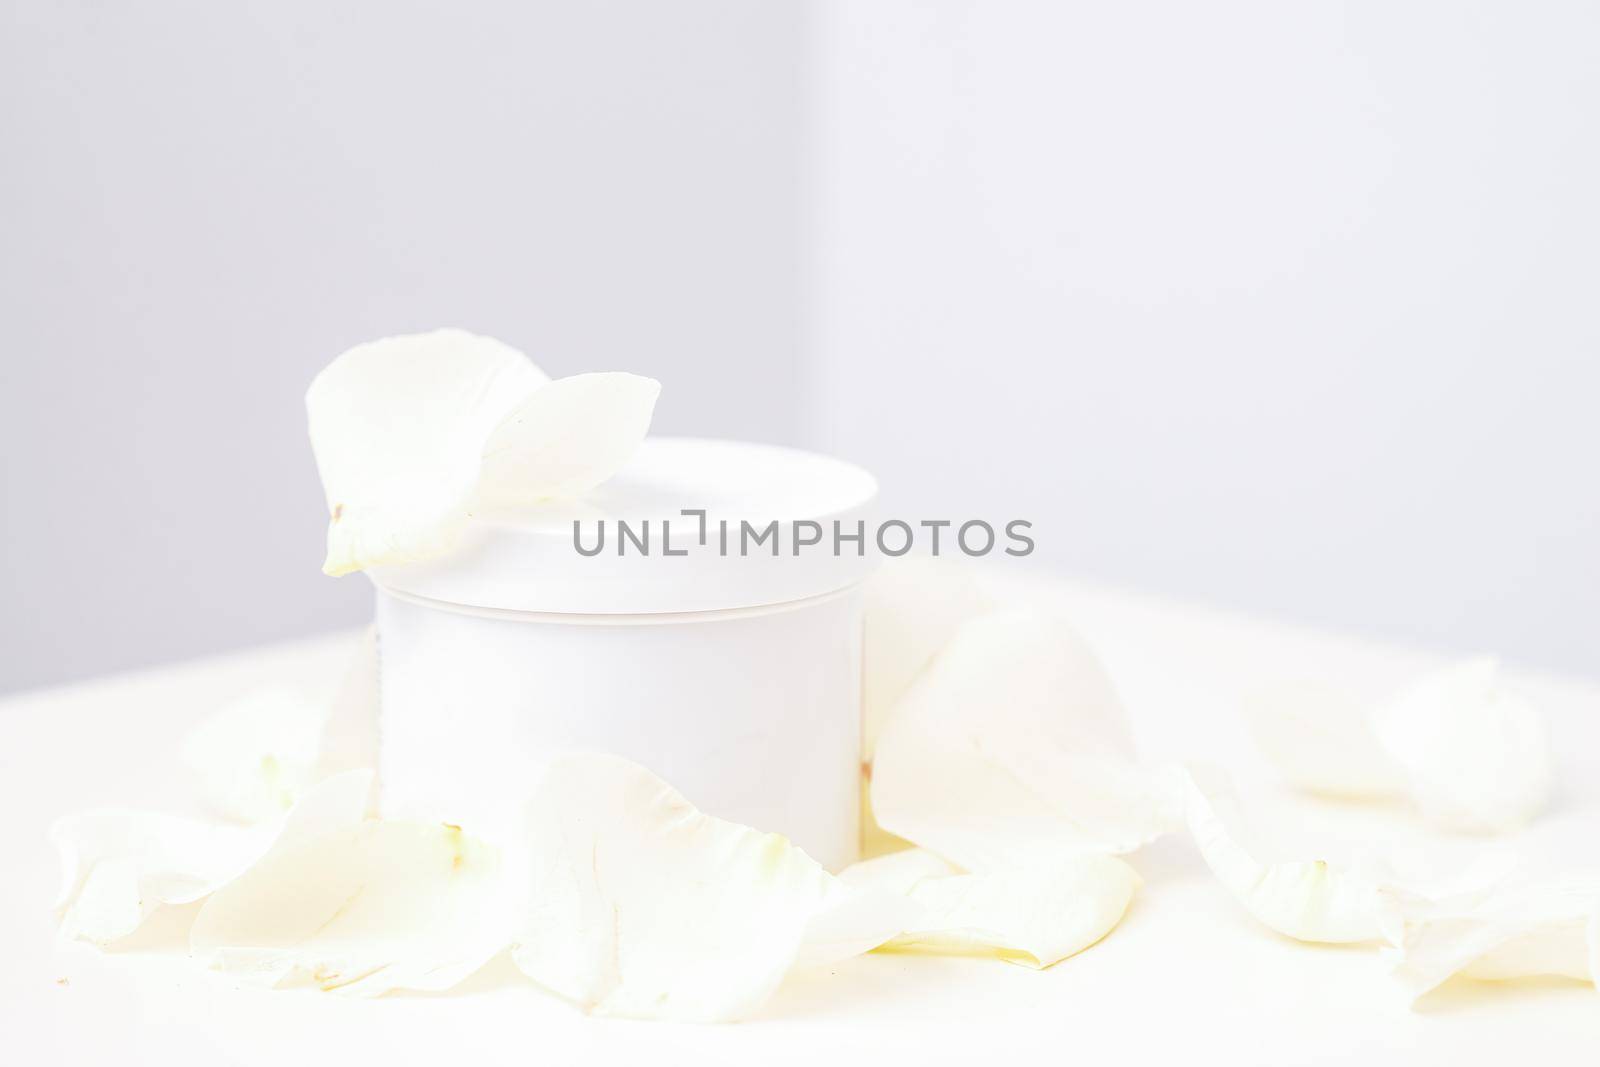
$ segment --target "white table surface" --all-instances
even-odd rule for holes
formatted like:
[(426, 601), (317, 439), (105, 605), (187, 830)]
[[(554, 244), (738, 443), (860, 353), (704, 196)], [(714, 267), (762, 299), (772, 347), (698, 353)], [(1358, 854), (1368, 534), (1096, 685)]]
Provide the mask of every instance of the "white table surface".
[[(0, 841), (5, 858), (0, 886), (0, 1003), (6, 1063), (403, 1063), (848, 1062), (990, 1061), (1012, 1055), (1069, 1063), (1322, 1063), (1513, 1062), (1592, 1063), (1600, 1059), (1600, 995), (1575, 982), (1454, 983), (1413, 1009), (1399, 1000), (1374, 949), (1299, 945), (1259, 927), (1211, 878), (1182, 837), (1165, 840), (1132, 858), (1147, 882), (1124, 921), (1103, 943), (1042, 973), (985, 960), (874, 954), (787, 983), (759, 1017), (737, 1025), (695, 1026), (592, 1019), (541, 993), (501, 958), (456, 992), (358, 1001), (310, 992), (245, 990), (189, 964), (179, 948), (191, 908), (156, 916), (125, 948), (111, 953), (58, 939), (50, 912), (59, 872), (45, 829), (54, 816), (103, 804), (188, 805), (190, 790), (175, 766), (176, 739), (219, 701), (264, 681), (327, 683), (344, 668), (346, 634), (16, 696), (0, 702)], [(1439, 660), (1435, 656), (1089, 587), (1034, 578), (1003, 585), (1008, 594), (1038, 602), (1075, 621), (1100, 651), (1125, 696), (1141, 746), (1151, 758), (1210, 758), (1231, 767), (1252, 810), (1275, 819), (1298, 818), (1365, 841), (1403, 841), (1425, 833), (1410, 816), (1390, 808), (1333, 809), (1280, 791), (1250, 744), (1236, 707), (1242, 691), (1294, 676), (1338, 679), (1359, 694), (1378, 695)], [(1546, 709), (1558, 747), (1560, 791), (1551, 811), (1515, 839), (1537, 865), (1600, 869), (1600, 685), (1517, 672), (1518, 683)], [(1465, 852), (1484, 844), (1465, 839), (1452, 844)]]

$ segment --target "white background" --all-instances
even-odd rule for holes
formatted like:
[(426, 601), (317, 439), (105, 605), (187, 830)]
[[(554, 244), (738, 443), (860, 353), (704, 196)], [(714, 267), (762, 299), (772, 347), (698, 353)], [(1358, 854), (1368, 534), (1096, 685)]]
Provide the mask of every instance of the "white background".
[(555, 373), (628, 368), (664, 379), (658, 430), (805, 443), (867, 462), (908, 517), (1034, 519), (1042, 562), (1096, 578), (1294, 618), (1600, 675), (1600, 313), (1600, 10), (1588, 4), (779, 3), (393, 4), (109, 4), (0, 0), (0, 538), (0, 688), (17, 688), (351, 623), (371, 610), (364, 581), (320, 576), (323, 507), (305, 439), (300, 396), (317, 367), (360, 339), (449, 323), (504, 336)]

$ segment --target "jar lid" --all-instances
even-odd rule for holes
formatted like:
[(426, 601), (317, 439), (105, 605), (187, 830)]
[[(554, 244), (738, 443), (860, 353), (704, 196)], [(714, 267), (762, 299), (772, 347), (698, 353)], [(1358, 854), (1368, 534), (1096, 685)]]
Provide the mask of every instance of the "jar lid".
[(861, 467), (836, 459), (785, 447), (706, 439), (648, 438), (619, 473), (579, 501), (552, 502), (511, 511), (475, 512), (456, 550), (445, 557), (418, 563), (371, 568), (368, 574), (381, 589), (459, 607), (588, 615), (681, 613), (774, 605), (835, 592), (863, 579), (875, 563), (874, 529), (867, 515), (877, 496), (877, 481)]

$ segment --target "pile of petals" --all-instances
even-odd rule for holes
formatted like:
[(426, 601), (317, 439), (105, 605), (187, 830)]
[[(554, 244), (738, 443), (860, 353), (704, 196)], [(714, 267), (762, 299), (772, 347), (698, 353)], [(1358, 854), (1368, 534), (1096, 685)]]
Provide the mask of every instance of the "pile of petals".
[[(1210, 766), (1152, 766), (1137, 753), (1118, 691), (1088, 644), (1059, 618), (996, 603), (968, 574), (936, 559), (887, 565), (868, 586), (864, 662), (864, 838), (873, 857), (833, 875), (781, 836), (706, 814), (644, 767), (604, 753), (568, 753), (528, 770), (528, 793), (514, 839), (490, 839), (475, 827), (385, 818), (374, 803), (376, 653), (370, 632), (361, 639), (346, 681), (323, 701), (283, 689), (248, 693), (201, 724), (181, 750), (211, 817), (117, 809), (63, 818), (51, 829), (65, 868), (58, 914), (64, 934), (103, 945), (123, 940), (159, 908), (198, 903), (188, 937), (192, 957), (238, 981), (363, 995), (452, 988), (502, 953), (546, 991), (594, 1014), (699, 1021), (739, 1020), (757, 1011), (790, 973), (874, 951), (986, 957), (1046, 969), (1099, 943), (1121, 922), (1142, 882), (1125, 858), (1167, 834), (1185, 834), (1224, 890), (1266, 928), (1298, 941), (1380, 945), (1399, 988), (1415, 999), (1457, 974), (1485, 978), (1554, 974), (1593, 982), (1600, 967), (1600, 880), (1528, 881), (1512, 869), (1420, 880), (1379, 859), (1350, 862), (1276, 848), (1258, 836), (1224, 773)], [(458, 330), (358, 345), (319, 374), (308, 395), (312, 437), (329, 504), (328, 572), (423, 560), (449, 551), (475, 509), (584, 494), (624, 464), (648, 429), (658, 385), (630, 374), (595, 374), (550, 381), (515, 349)], [(1245, 710), (1258, 744), (1292, 786), (1320, 796), (1408, 806), (1438, 828), (1484, 834), (1513, 830), (1541, 812), (1551, 792), (1550, 748), (1539, 713), (1504, 684), (1493, 661), (1471, 661), (1434, 674), (1369, 709), (1320, 686), (1298, 684), (1258, 695)]]
[[(905, 930), (915, 909), (905, 898), (846, 884), (784, 839), (702, 814), (647, 769), (609, 755), (572, 753), (534, 771), (521, 840), (489, 841), (460, 826), (384, 818), (372, 811), (373, 773), (365, 769), (308, 772), (286, 810), (251, 809), (255, 822), (128, 810), (94, 812), (60, 819), (51, 830), (63, 860), (64, 883), (57, 910), (64, 934), (106, 945), (131, 935), (159, 907), (202, 901), (188, 934), (193, 958), (242, 982), (374, 996), (395, 989), (448, 990), (504, 951), (539, 985), (597, 1013), (697, 1020), (739, 1019), (759, 1006), (793, 966), (827, 964), (868, 950)], [(301, 702), (259, 693), (220, 713), (197, 731), (221, 766), (242, 768), (234, 793), (275, 792), (282, 779), (272, 726)], [(324, 706), (323, 728), (364, 715)]]
[[(1370, 943), (1380, 948), (1402, 993), (1412, 1001), (1452, 977), (1505, 978), (1557, 975), (1593, 982), (1600, 974), (1600, 878), (1577, 877), (1530, 883), (1518, 871), (1490, 861), (1447, 876), (1413, 874), (1401, 857), (1330, 859), (1313, 853), (1285, 852), (1258, 835), (1224, 771), (1205, 765), (1153, 767), (1139, 761), (1114, 686), (1085, 642), (1058, 619), (992, 603), (969, 574), (936, 560), (885, 568), (869, 589), (864, 694), (870, 765), (869, 840), (879, 849), (909, 843), (920, 850), (863, 863), (908, 871), (926, 853), (971, 878), (1040, 869), (1064, 854), (1102, 859), (1129, 854), (1168, 832), (1184, 832), (1216, 879), (1256, 920), (1281, 935), (1311, 943)], [(1424, 676), (1391, 698), (1367, 709), (1321, 685), (1295, 682), (1247, 700), (1245, 716), (1261, 748), (1293, 787), (1321, 797), (1409, 805), (1439, 830), (1485, 834), (1516, 830), (1542, 811), (1551, 793), (1551, 756), (1542, 716), (1504, 683), (1493, 660), (1470, 660)], [(1084, 906), (1082, 892), (1045, 901), (1040, 913), (1062, 916)]]
[[(1341, 865), (1314, 856), (1278, 855), (1257, 841), (1223, 773), (1208, 767), (1146, 767), (1134, 752), (1113, 686), (1087, 645), (1060, 621), (951, 590), (973, 612), (936, 635), (926, 613), (889, 611), (882, 593), (904, 577), (891, 572), (876, 591), (867, 648), (892, 647), (895, 678), (873, 677), (867, 691), (893, 707), (872, 707), (871, 813), (895, 849), (831, 875), (784, 838), (704, 814), (647, 769), (608, 754), (572, 753), (533, 769), (520, 840), (488, 841), (465, 827), (382, 818), (372, 807), (372, 772), (356, 765), (371, 749), (373, 653), (367, 634), (339, 696), (317, 704), (287, 691), (252, 692), (199, 726), (182, 750), (215, 819), (136, 811), (97, 812), (61, 819), (53, 829), (66, 872), (59, 913), (65, 934), (106, 944), (130, 935), (158, 907), (201, 901), (188, 936), (194, 959), (239, 981), (373, 996), (394, 989), (448, 990), (504, 951), (535, 984), (593, 1014), (703, 1021), (735, 1020), (755, 1013), (793, 969), (826, 965), (869, 950), (990, 957), (1033, 968), (1049, 967), (1096, 944), (1119, 924), (1141, 883), (1124, 856), (1167, 832), (1186, 832), (1220, 884), (1266, 927), (1299, 941), (1379, 944), (1401, 990), (1415, 999), (1458, 973), (1479, 979), (1554, 974), (1592, 981), (1600, 944), (1600, 880), (1530, 884), (1505, 871), (1444, 884), (1402, 880), (1376, 863)], [(1507, 737), (1523, 736), (1527, 705), (1477, 684), (1459, 715), (1480, 725), (1503, 706)], [(1438, 713), (1433, 694), (1483, 674), (1471, 663), (1418, 684), (1428, 699), (1384, 706), (1386, 724)], [(971, 580), (961, 573), (917, 564), (916, 596)], [(1526, 752), (1508, 742), (1495, 780), (1527, 779)], [(1272, 726), (1279, 740), (1302, 728), (1324, 738), (1334, 726), (1314, 720)], [(1451, 793), (1444, 759), (1427, 760), (1429, 789)], [(1469, 738), (1460, 773), (1482, 773), (1483, 745)], [(1458, 781), (1493, 826), (1511, 822)], [(906, 651), (933, 633), (925, 658)], [(1322, 744), (1330, 765), (1345, 756)]]

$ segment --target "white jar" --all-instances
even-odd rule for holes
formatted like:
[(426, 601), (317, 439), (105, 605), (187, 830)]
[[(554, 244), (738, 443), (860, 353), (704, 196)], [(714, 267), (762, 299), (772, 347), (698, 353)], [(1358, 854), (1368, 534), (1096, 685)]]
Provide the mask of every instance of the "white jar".
[[(379, 779), (385, 813), (447, 821), (493, 836), (515, 834), (533, 776), (546, 758), (563, 750), (598, 750), (625, 756), (655, 771), (707, 813), (783, 834), (833, 870), (854, 861), (859, 850), (861, 582), (871, 566), (875, 481), (852, 464), (793, 450), (732, 442), (652, 438), (623, 471), (587, 498), (581, 507), (476, 515), (461, 548), (443, 560), (374, 570), (380, 649)], [(777, 556), (767, 538), (741, 556), (741, 519), (751, 525), (743, 546), (775, 520)], [(604, 548), (594, 556), (581, 555), (574, 542), (574, 519), (586, 551), (605, 530)], [(619, 553), (618, 519), (634, 534)], [(649, 528), (648, 552), (635, 542)]]

